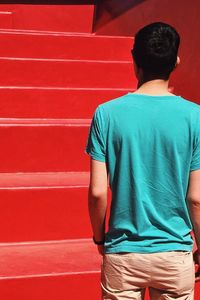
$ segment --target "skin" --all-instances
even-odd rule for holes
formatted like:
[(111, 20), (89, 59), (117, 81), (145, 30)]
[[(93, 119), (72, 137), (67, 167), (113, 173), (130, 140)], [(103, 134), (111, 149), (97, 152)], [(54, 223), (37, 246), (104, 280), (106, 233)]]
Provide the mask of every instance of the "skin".
[[(90, 157), (90, 181), (88, 195), (88, 204), (90, 219), (93, 231), (93, 234), (96, 241), (100, 241), (104, 240), (105, 234), (105, 222), (107, 207), (108, 178), (108, 172), (106, 167), (106, 163), (95, 160)], [(169, 87), (169, 80), (156, 79), (144, 82), (143, 77), (143, 70), (137, 67), (134, 61), (134, 68), (135, 74), (138, 80), (138, 85), (137, 90), (133, 93), (140, 94), (146, 94), (160, 96), (165, 95), (169, 95), (173, 96), (174, 94), (172, 93), (173, 89)], [(200, 244), (198, 248), (194, 254), (194, 261), (198, 266), (198, 270), (196, 274), (196, 282), (200, 281)], [(100, 255), (104, 254), (104, 246), (97, 246), (98, 251)], [(180, 63), (180, 59), (177, 55), (177, 60), (175, 68), (176, 69)]]
[(199, 267), (196, 268), (198, 268), (195, 274), (195, 280), (196, 282), (200, 282), (200, 251), (198, 250), (196, 250), (193, 255), (195, 264)]
[[(91, 159), (90, 157), (90, 181), (88, 193), (88, 206), (90, 218), (91, 223), (93, 231), (93, 235), (96, 241), (100, 241), (104, 240), (105, 234), (105, 222), (107, 207), (107, 203), (108, 181), (108, 174), (106, 166), (106, 163)], [(103, 255), (104, 251), (104, 246), (97, 246), (99, 254)]]

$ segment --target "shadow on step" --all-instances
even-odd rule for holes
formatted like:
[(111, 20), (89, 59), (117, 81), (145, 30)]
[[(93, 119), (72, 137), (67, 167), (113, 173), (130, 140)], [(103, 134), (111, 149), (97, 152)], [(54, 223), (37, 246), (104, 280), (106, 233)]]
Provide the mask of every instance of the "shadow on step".
[(129, 10), (147, 0), (122, 0), (124, 1), (118, 0), (103, 0), (105, 1), (100, 0), (96, 0), (95, 17), (95, 23), (94, 21), (93, 31), (95, 31), (101, 27), (105, 25), (114, 19), (120, 16), (125, 13)]
[(0, 4), (35, 4), (40, 5), (38, 4), (58, 5), (81, 5), (94, 4), (95, 2), (95, 0), (5, 0), (0, 2), (2, 3)]

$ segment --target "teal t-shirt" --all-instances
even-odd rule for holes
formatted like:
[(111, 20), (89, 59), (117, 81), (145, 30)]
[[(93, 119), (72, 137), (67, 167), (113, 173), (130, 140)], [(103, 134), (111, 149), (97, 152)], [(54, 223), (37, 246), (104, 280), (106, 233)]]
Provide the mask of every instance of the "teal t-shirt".
[(112, 191), (112, 198), (109, 222), (109, 228), (106, 234), (105, 247), (105, 253), (128, 252), (148, 253), (181, 250), (191, 251), (193, 246), (191, 235), (192, 225), (187, 206), (186, 197), (190, 171), (200, 169), (200, 105), (178, 96), (153, 96), (141, 94), (127, 93), (127, 94), (99, 105), (94, 113), (88, 136), (85, 152), (89, 154), (93, 159), (106, 163), (109, 173), (109, 185)]

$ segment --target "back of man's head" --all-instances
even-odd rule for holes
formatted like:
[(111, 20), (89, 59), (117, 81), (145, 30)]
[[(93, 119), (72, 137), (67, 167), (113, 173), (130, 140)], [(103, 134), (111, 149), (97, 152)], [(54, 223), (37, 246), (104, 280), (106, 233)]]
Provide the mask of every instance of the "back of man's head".
[(149, 80), (154, 79), (162, 79), (167, 80), (170, 74), (176, 66), (179, 45), (180, 43), (180, 37), (178, 33), (175, 28), (165, 23), (160, 22), (156, 22), (148, 25), (139, 30), (135, 36), (134, 44), (133, 48), (132, 53), (135, 63), (137, 67), (142, 69), (144, 77), (148, 78)]

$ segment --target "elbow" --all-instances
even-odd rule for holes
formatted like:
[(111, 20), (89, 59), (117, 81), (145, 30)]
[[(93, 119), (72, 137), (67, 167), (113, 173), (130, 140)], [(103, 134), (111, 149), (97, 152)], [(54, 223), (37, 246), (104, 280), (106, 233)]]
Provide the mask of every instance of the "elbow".
[(98, 198), (96, 199), (101, 198), (107, 196), (107, 189), (103, 188), (91, 188), (90, 186), (89, 191), (89, 196), (93, 198)]
[(200, 197), (196, 198), (193, 198), (187, 199), (189, 203), (189, 205), (195, 208), (200, 209)]

